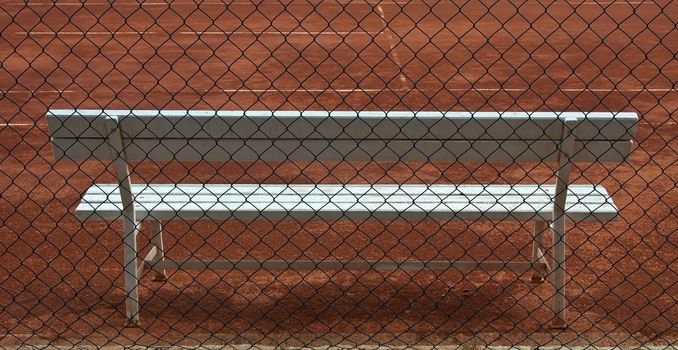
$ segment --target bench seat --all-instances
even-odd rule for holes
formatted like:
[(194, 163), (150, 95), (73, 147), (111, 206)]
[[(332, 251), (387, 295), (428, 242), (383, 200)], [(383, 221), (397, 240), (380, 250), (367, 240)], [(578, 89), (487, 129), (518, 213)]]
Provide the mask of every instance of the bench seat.
[[(186, 220), (218, 220), (237, 219), (246, 221), (259, 219), (272, 220), (294, 219), (299, 220), (321, 219), (328, 220), (348, 219), (361, 220), (372, 218), (386, 220), (399, 219), (414, 220), (431, 219), (444, 221), (449, 220), (489, 220), (552, 221), (555, 185), (421, 185), (417, 184), (395, 185), (346, 185), (324, 184), (319, 185), (247, 184), (132, 184), (132, 190), (138, 220), (162, 221), (175, 219)], [(566, 216), (573, 221), (591, 221), (606, 222), (616, 218), (618, 211), (607, 191), (601, 185), (570, 185), (566, 205)], [(89, 188), (76, 209), (76, 216), (81, 220), (117, 220), (121, 218), (121, 198), (117, 184), (95, 184)]]

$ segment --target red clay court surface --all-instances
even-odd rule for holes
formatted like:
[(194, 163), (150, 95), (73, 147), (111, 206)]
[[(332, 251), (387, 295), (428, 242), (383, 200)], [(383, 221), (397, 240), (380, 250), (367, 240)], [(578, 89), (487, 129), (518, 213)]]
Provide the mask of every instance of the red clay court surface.
[[(202, 341), (269, 344), (456, 343), (475, 336), (486, 342), (532, 345), (550, 343), (609, 345), (647, 343), (665, 344), (678, 342), (676, 237), (678, 199), (676, 162), (678, 53), (678, 3), (641, 1), (488, 3), (372, 1), (268, 2), (255, 5), (245, 1), (192, 3), (187, 1), (108, 4), (102, 1), (50, 3), (39, 0), (30, 2), (0, 1), (0, 118), (0, 219), (0, 345), (27, 344), (194, 344)], [(142, 328), (124, 328), (120, 226), (101, 222), (79, 223), (72, 214), (80, 195), (93, 181), (114, 182), (103, 163), (54, 163), (44, 118), (47, 108), (93, 108), (214, 109), (638, 111), (637, 147), (625, 165), (580, 165), (572, 175), (576, 182), (603, 183), (620, 209), (620, 220), (607, 224), (579, 224), (568, 232), (569, 329), (555, 332), (541, 326), (549, 320), (549, 283), (534, 285), (511, 273), (382, 273), (357, 271), (173, 273), (166, 284), (142, 280)], [(285, 222), (168, 223), (166, 241), (170, 258), (215, 257), (381, 259), (528, 258), (531, 226), (517, 223), (401, 222)], [(139, 164), (133, 181), (352, 183), (553, 182), (551, 167), (524, 163), (497, 167), (482, 164), (286, 163), (274, 164)]]

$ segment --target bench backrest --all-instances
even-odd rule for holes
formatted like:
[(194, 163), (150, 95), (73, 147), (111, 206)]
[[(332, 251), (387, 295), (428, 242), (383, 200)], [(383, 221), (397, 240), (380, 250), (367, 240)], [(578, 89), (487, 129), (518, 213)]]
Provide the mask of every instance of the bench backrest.
[(296, 161), (420, 161), (549, 162), (558, 161), (559, 147), (571, 129), (574, 134), (574, 146), (571, 161), (590, 162), (623, 162), (630, 153), (637, 120), (636, 113), (524, 112), (445, 112), (406, 112), (234, 111), (79, 110), (49, 110), (47, 118), (56, 158), (76, 160), (113, 160), (109, 138), (111, 121), (115, 121), (121, 137), (126, 160), (183, 161), (251, 161), (258, 160), (278, 162), (287, 160)]

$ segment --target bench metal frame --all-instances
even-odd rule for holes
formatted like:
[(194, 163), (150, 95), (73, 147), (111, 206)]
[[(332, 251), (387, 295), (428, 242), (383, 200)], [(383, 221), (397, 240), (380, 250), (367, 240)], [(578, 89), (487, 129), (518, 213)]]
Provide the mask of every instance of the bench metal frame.
[[(123, 207), (122, 211), (124, 252), (124, 281), (126, 297), (126, 315), (131, 325), (139, 324), (139, 282), (146, 268), (155, 272), (154, 280), (165, 280), (167, 269), (201, 270), (234, 269), (248, 270), (253, 269), (264, 269), (277, 270), (291, 268), (301, 270), (309, 269), (400, 270), (443, 270), (454, 268), (460, 271), (470, 271), (476, 269), (491, 271), (506, 269), (519, 273), (532, 271), (531, 282), (541, 282), (547, 276), (553, 287), (552, 309), (554, 314), (551, 324), (551, 328), (565, 328), (567, 300), (565, 290), (566, 283), (565, 258), (565, 210), (575, 139), (574, 130), (578, 122), (577, 117), (567, 116), (563, 117), (562, 137), (559, 146), (557, 178), (552, 220), (550, 224), (541, 220), (536, 220), (533, 228), (532, 262), (475, 261), (392, 262), (366, 261), (357, 262), (327, 261), (297, 261), (291, 262), (275, 260), (262, 261), (248, 260), (198, 260), (178, 261), (166, 259), (163, 244), (161, 223), (156, 220), (150, 220), (150, 235), (152, 248), (139, 264), (139, 253), (136, 240), (141, 223), (135, 212), (130, 173), (117, 116), (105, 116), (108, 133), (107, 138), (110, 144)], [(553, 267), (548, 263), (545, 257), (544, 235), (550, 226), (553, 236)]]

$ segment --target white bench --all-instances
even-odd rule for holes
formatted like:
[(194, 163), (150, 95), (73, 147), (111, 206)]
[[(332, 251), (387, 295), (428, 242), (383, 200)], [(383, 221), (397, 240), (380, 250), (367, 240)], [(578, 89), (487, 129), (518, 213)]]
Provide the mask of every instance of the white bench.
[[(565, 327), (565, 220), (606, 222), (617, 217), (617, 209), (606, 190), (600, 185), (569, 185), (570, 166), (574, 162), (623, 162), (630, 153), (637, 117), (636, 113), (541, 113), (383, 112), (209, 111), (49, 110), (47, 117), (56, 159), (113, 161), (119, 184), (94, 184), (85, 193), (75, 212), (80, 220), (122, 220), (124, 224), (124, 247), (126, 314), (131, 324), (138, 323), (139, 301), (137, 285), (145, 268), (151, 268), (161, 280), (167, 269), (285, 269), (456, 269), (460, 271), (508, 269), (521, 273), (530, 272), (535, 283), (547, 276), (553, 286), (553, 327)], [(284, 261), (175, 261), (165, 257), (162, 240), (161, 220), (312, 220), (363, 220), (368, 218), (387, 220), (401, 218), (407, 220), (513, 220), (534, 222), (532, 261), (404, 261), (400, 262)], [(555, 184), (511, 185), (391, 185), (313, 184), (303, 185), (237, 184), (131, 184), (127, 161), (215, 161), (395, 161), (512, 163), (517, 162), (552, 162), (558, 164)], [(150, 221), (152, 250), (139, 262), (136, 239), (142, 221)], [(553, 233), (553, 264), (548, 264), (544, 254), (543, 236), (549, 226)]]

